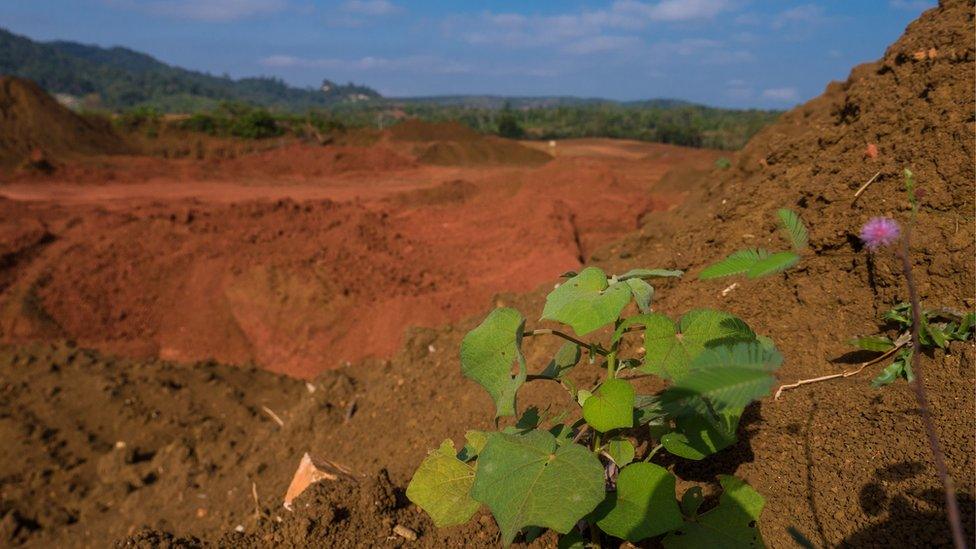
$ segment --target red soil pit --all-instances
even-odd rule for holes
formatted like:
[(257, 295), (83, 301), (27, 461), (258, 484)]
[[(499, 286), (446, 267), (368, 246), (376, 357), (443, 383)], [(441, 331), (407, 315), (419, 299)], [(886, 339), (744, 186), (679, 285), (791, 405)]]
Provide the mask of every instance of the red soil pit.
[(59, 174), (0, 185), (0, 245), (0, 339), (8, 342), (59, 337), (121, 355), (256, 364), (273, 371), (304, 377), (370, 356), (387, 358), (397, 350), (408, 327), (442, 325), (479, 312), (500, 292), (523, 292), (553, 282), (554, 274), (577, 268), (590, 251), (636, 228), (641, 217), (680, 202), (681, 192), (655, 193), (654, 185), (673, 166), (709, 166), (718, 153), (663, 145), (607, 140), (562, 141), (552, 151), (547, 144), (529, 144), (555, 155), (542, 166), (424, 166), (389, 142), (367, 147), (325, 147), (291, 144), (279, 149), (223, 161), (115, 156), (61, 170)]

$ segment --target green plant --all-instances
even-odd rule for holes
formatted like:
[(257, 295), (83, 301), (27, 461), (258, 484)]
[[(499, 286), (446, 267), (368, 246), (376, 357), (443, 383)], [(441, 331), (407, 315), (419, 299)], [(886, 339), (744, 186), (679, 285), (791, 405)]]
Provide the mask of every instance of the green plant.
[(120, 128), (127, 131), (134, 131), (145, 128), (147, 132), (158, 132), (158, 127), (162, 119), (162, 114), (155, 107), (149, 106), (139, 106), (124, 112), (115, 119), (115, 124)]
[[(894, 340), (886, 335), (878, 335), (854, 338), (849, 340), (850, 344), (862, 350), (880, 353), (894, 358), (890, 364), (872, 381), (872, 385), (879, 387), (890, 384), (900, 378), (912, 382), (915, 378), (911, 365), (914, 350), (911, 344), (912, 318), (910, 303), (900, 303), (884, 314), (882, 318), (894, 327), (898, 335)], [(920, 317), (919, 342), (922, 350), (935, 348), (946, 349), (950, 341), (965, 341), (972, 338), (976, 319), (976, 313), (962, 313), (948, 309), (923, 310)]]
[(234, 136), (249, 139), (260, 139), (278, 136), (283, 134), (283, 130), (278, 126), (275, 119), (268, 111), (261, 109), (254, 109), (234, 117), (231, 121), (229, 127), (229, 133)]
[(513, 139), (520, 139), (524, 137), (525, 132), (518, 120), (510, 105), (506, 104), (499, 115), (497, 123), (497, 133), (502, 137)]
[(196, 113), (179, 123), (179, 127), (184, 130), (208, 134), (209, 135), (216, 135), (220, 129), (221, 125), (217, 118), (211, 114), (201, 113)]
[(732, 164), (731, 160), (727, 157), (720, 157), (714, 161), (714, 165), (717, 169), (724, 170), (731, 168)]
[(796, 213), (788, 209), (781, 209), (777, 212), (787, 237), (794, 251), (771, 252), (763, 248), (755, 248), (739, 250), (733, 253), (723, 260), (707, 267), (699, 274), (699, 279), (704, 280), (740, 274), (744, 274), (749, 278), (757, 278), (785, 270), (797, 264), (800, 259), (799, 253), (808, 248), (808, 232), (802, 221)]
[[(599, 268), (589, 267), (578, 273), (565, 273), (566, 280), (548, 295), (541, 319), (566, 325), (572, 331), (554, 328), (526, 329), (524, 317), (514, 308), (497, 308), (463, 339), (460, 350), (461, 372), (486, 390), (494, 404), (497, 427), (508, 416), (517, 420), (495, 431), (467, 431), (465, 445), (460, 451), (447, 439), (423, 461), (408, 486), (407, 497), (427, 512), (438, 527), (466, 523), (483, 504), (493, 514), (506, 546), (521, 532), (534, 535), (546, 527), (563, 534), (560, 546), (582, 543), (583, 523), (591, 540), (598, 544), (603, 534), (633, 542), (660, 536), (665, 547), (756, 546), (763, 544), (756, 524), (765, 501), (757, 492), (736, 477), (719, 477), (724, 492), (715, 508), (700, 513), (701, 488), (693, 487), (676, 500), (674, 474), (650, 460), (662, 450), (684, 459), (701, 460), (733, 444), (742, 412), (751, 402), (768, 394), (782, 358), (769, 339), (757, 335), (745, 322), (729, 313), (705, 309), (690, 310), (677, 321), (650, 309), (654, 289), (648, 279), (681, 276), (681, 270), (640, 269), (609, 277)], [(562, 411), (543, 417), (535, 407), (518, 414), (517, 396), (524, 384), (539, 381), (559, 384), (568, 391)], [(523, 348), (524, 339), (547, 335), (566, 340), (544, 368), (530, 370)], [(657, 377), (669, 386), (656, 394), (639, 394), (632, 381), (639, 377)], [(604, 370), (596, 386), (578, 387), (582, 362)], [(650, 441), (641, 447), (642, 461), (636, 461), (641, 439)], [(643, 334), (643, 350), (632, 340)], [(603, 335), (588, 342), (580, 339), (593, 334)], [(623, 315), (632, 302), (636, 314)]]

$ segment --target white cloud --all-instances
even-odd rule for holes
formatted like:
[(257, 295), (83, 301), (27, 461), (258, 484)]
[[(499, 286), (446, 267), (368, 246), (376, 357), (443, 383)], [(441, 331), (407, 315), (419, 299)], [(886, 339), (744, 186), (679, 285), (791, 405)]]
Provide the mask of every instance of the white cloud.
[(799, 24), (808, 25), (819, 24), (825, 20), (822, 6), (813, 4), (806, 4), (791, 8), (780, 13), (773, 17), (771, 25), (773, 29), (780, 29), (784, 27)]
[(730, 7), (729, 2), (721, 0), (662, 0), (656, 4), (648, 6), (648, 14), (651, 19), (659, 21), (684, 21), (711, 18)]
[(794, 87), (779, 87), (777, 88), (770, 88), (763, 90), (762, 95), (763, 98), (775, 101), (786, 102), (795, 102), (799, 100), (799, 91)]
[(651, 44), (649, 51), (650, 57), (657, 61), (665, 60), (673, 58), (682, 58), (680, 63), (694, 63), (702, 65), (723, 65), (754, 62), (756, 57), (750, 52), (743, 49), (733, 49), (723, 42), (717, 40), (701, 38), (686, 38), (673, 41), (661, 41)]
[(685, 56), (699, 55), (706, 51), (719, 47), (721, 43), (715, 40), (699, 38), (687, 38), (675, 41), (664, 41), (655, 43), (652, 48), (658, 54), (670, 56), (676, 55)]
[(450, 74), (467, 73), (473, 70), (471, 66), (461, 63), (433, 56), (423, 55), (416, 55), (392, 58), (368, 56), (357, 58), (308, 58), (285, 55), (272, 55), (259, 59), (259, 64), (269, 68), (295, 68), (337, 70), (355, 72), (405, 72), (435, 74)]
[(281, 11), (288, 7), (288, 0), (172, 0), (168, 1), (160, 0), (105, 0), (109, 5), (146, 12), (151, 14), (184, 19), (213, 22), (226, 22), (261, 15), (265, 15)]
[(460, 15), (446, 18), (443, 23), (444, 32), (472, 44), (525, 48), (552, 46), (568, 53), (587, 53), (632, 47), (638, 39), (632, 36), (621, 35), (621, 31), (635, 31), (644, 29), (656, 22), (676, 22), (709, 19), (731, 7), (731, 0), (661, 0), (657, 2), (642, 2), (635, 0), (616, 0), (606, 8), (592, 11), (586, 10), (545, 16), (487, 12), (476, 15)]
[(562, 49), (568, 53), (583, 54), (601, 53), (609, 51), (634, 49), (640, 47), (642, 42), (638, 37), (630, 36), (593, 36), (571, 43)]
[(346, 12), (366, 16), (383, 16), (395, 14), (404, 9), (394, 4), (388, 0), (348, 0), (342, 4), (341, 9)]

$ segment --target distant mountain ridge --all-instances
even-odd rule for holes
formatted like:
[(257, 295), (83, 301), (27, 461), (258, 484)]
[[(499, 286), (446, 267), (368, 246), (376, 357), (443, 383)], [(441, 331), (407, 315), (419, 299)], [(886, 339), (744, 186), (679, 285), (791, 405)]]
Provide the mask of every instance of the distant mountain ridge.
[(394, 97), (386, 98), (391, 102), (404, 102), (421, 105), (426, 104), (449, 107), (458, 107), (492, 109), (501, 109), (507, 107), (515, 109), (523, 109), (588, 106), (604, 104), (611, 104), (629, 107), (658, 108), (664, 109), (691, 106), (696, 105), (690, 102), (676, 99), (656, 99), (632, 101), (617, 101), (604, 98), (594, 97), (559, 96), (506, 96), (485, 94), (487, 95), (447, 95), (404, 97), (400, 98)]
[(366, 105), (380, 108), (397, 107), (499, 110), (508, 107), (519, 110), (567, 107), (598, 107), (602, 105), (663, 111), (692, 108), (731, 113), (739, 111), (712, 108), (676, 99), (656, 99), (633, 101), (620, 101), (591, 97), (555, 96), (453, 95), (385, 98), (371, 87), (350, 83), (341, 85), (326, 79), (319, 88), (296, 88), (277, 78), (257, 77), (234, 79), (169, 65), (147, 54), (118, 46), (109, 48), (66, 41), (41, 42), (0, 28), (0, 74), (32, 79), (49, 93), (59, 95), (62, 101), (87, 107), (120, 111), (147, 104), (166, 112), (194, 112), (213, 109), (220, 101), (240, 101), (284, 112), (303, 112), (307, 109)]
[(165, 111), (192, 111), (211, 107), (223, 100), (242, 101), (285, 111), (298, 111), (346, 102), (354, 102), (381, 98), (380, 94), (368, 87), (354, 84), (341, 85), (325, 80), (319, 89), (291, 87), (279, 79), (262, 77), (235, 79), (174, 67), (145, 54), (121, 47), (106, 48), (65, 41), (39, 42), (0, 28), (0, 74), (17, 76), (33, 80), (50, 93), (69, 95), (103, 108), (118, 110), (148, 103)]

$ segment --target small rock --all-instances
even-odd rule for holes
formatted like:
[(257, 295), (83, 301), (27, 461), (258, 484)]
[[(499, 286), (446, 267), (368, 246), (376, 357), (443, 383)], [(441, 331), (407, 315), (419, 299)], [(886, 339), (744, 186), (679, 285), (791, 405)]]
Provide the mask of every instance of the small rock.
[(393, 533), (396, 535), (411, 541), (415, 541), (418, 537), (415, 531), (403, 525), (397, 524), (393, 529)]

